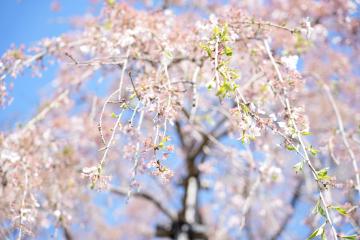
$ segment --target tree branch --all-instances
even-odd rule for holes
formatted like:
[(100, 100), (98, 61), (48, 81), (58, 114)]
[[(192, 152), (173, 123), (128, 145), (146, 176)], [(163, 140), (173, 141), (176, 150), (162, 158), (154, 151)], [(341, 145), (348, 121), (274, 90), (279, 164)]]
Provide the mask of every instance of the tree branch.
[(63, 226), (64, 238), (67, 240), (73, 240), (73, 237), (70, 231), (67, 227)]
[[(145, 199), (152, 203), (155, 206), (165, 215), (172, 221), (176, 221), (176, 217), (174, 213), (173, 213), (168, 209), (158, 200), (151, 195), (147, 193), (143, 192), (136, 192), (132, 193), (132, 196)], [(124, 189), (122, 189), (110, 188), (110, 192), (120, 196), (127, 196), (128, 194), (128, 190)]]
[(293, 216), (294, 214), (294, 209), (295, 209), (299, 199), (301, 195), (301, 188), (304, 181), (304, 178), (301, 178), (298, 182), (293, 193), (291, 200), (290, 199), (290, 204), (293, 210), (292, 212), (286, 215), (280, 226), (275, 233), (271, 238), (273, 240), (279, 239), (286, 228), (289, 222)]
[(181, 130), (181, 126), (179, 121), (176, 121), (175, 124), (177, 133), (180, 141), (181, 147), (182, 149), (186, 150), (186, 147), (184, 138), (183, 134)]
[(357, 190), (359, 195), (360, 195), (360, 174), (359, 169), (355, 155), (353, 151), (350, 146), (349, 142), (348, 142), (344, 128), (343, 121), (340, 113), (333, 96), (330, 89), (327, 84), (326, 85), (323, 81), (322, 84), (328, 98), (335, 113), (338, 125), (339, 130), (341, 134), (343, 143), (352, 161), (352, 163), (355, 173), (356, 181), (356, 185), (358, 185), (354, 188)]

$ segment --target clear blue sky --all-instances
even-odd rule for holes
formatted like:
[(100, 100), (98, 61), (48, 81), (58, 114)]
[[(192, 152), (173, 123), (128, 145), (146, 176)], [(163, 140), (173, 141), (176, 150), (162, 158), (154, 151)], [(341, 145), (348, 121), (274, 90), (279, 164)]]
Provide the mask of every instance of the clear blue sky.
[[(83, 14), (90, 9), (89, 0), (60, 0), (61, 8), (60, 12), (53, 12), (51, 9), (52, 0), (1, 0), (0, 7), (0, 52), (1, 56), (13, 43), (17, 46), (24, 44), (28, 46), (43, 38), (48, 37), (57, 36), (71, 28), (67, 22), (69, 17)], [(44, 87), (48, 86), (54, 75), (54, 69), (49, 69), (42, 78), (32, 78), (29, 73), (22, 76), (14, 81), (15, 86), (11, 94), (14, 98), (14, 102), (9, 106), (4, 109), (0, 109), (0, 131), (13, 126), (14, 122), (23, 121), (31, 117), (39, 103), (39, 93)]]

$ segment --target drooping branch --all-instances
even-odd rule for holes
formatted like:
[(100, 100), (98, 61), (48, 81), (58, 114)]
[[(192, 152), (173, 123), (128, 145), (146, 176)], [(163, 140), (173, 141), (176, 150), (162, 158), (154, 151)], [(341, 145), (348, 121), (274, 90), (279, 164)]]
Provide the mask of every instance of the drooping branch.
[(301, 178), (297, 183), (297, 184), (293, 193), (290, 201), (290, 205), (292, 208), (292, 212), (287, 214), (280, 225), (280, 226), (276, 231), (271, 238), (273, 240), (275, 240), (279, 238), (282, 234), (288, 225), (294, 214), (295, 209), (301, 195), (301, 189), (304, 182), (304, 178)]
[[(132, 195), (134, 197), (141, 198), (146, 200), (150, 202), (156, 207), (165, 215), (172, 221), (174, 221), (177, 219), (175, 214), (170, 210), (163, 205), (164, 204), (148, 193), (144, 192), (133, 192)], [(120, 196), (122, 196), (126, 197), (128, 194), (128, 190), (124, 189), (114, 188), (110, 188), (110, 192)]]
[(356, 181), (356, 185), (355, 189), (359, 192), (358, 193), (360, 197), (360, 173), (356, 158), (354, 153), (350, 146), (350, 145), (346, 136), (346, 135), (342, 118), (336, 103), (330, 89), (327, 84), (323, 82), (322, 84), (324, 89), (326, 93), (327, 98), (328, 98), (335, 113), (338, 125), (339, 131), (340, 131), (343, 143), (351, 159), (355, 174)]
[(186, 147), (183, 133), (181, 129), (181, 125), (179, 121), (176, 121), (175, 124), (176, 129), (178, 137), (180, 141), (181, 147), (182, 149), (186, 150)]
[[(304, 160), (310, 169), (313, 176), (318, 186), (319, 192), (320, 200), (323, 206), (324, 206), (325, 216), (330, 226), (334, 239), (337, 240), (338, 236), (337, 232), (333, 223), (333, 220), (330, 214), (328, 209), (328, 205), (326, 202), (325, 197), (322, 191), (320, 184), (321, 184), (315, 168), (310, 160), (303, 138), (301, 135), (296, 123), (292, 116), (292, 112), (289, 100), (287, 97), (282, 98), (280, 95), (280, 100), (284, 107), (287, 111), (292, 125), (295, 131), (296, 137), (302, 149), (304, 156)], [(285, 82), (278, 66), (271, 52), (270, 47), (267, 40), (264, 40), (264, 45), (269, 58), (276, 72), (278, 78), (281, 83)], [(286, 92), (284, 88), (284, 95), (286, 96)]]

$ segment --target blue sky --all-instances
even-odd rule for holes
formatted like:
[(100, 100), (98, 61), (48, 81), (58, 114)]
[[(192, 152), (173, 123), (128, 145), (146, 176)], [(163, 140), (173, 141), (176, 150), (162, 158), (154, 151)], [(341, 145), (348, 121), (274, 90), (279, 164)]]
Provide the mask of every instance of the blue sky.
[[(71, 28), (67, 20), (72, 16), (81, 15), (90, 10), (89, 0), (61, 0), (61, 10), (58, 12), (53, 12), (51, 9), (52, 0), (1, 0), (0, 7), (0, 30), (1, 34), (0, 41), (0, 52), (1, 56), (13, 43), (17, 46), (21, 44), (28, 46), (43, 38), (57, 36), (64, 32), (69, 31)], [(13, 103), (9, 106), (0, 110), (0, 130), (4, 130), (13, 127), (15, 121), (24, 121), (30, 118), (39, 104), (39, 93), (44, 87), (48, 87), (51, 80), (55, 73), (54, 68), (50, 68), (42, 78), (34, 78), (29, 74), (25, 74), (13, 81), (15, 85), (11, 95), (14, 99)]]

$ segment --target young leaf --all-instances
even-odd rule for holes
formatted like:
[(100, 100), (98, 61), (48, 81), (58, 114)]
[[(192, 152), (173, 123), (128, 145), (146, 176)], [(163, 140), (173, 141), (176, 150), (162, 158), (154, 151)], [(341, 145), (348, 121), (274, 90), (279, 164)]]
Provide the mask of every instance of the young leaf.
[(329, 208), (336, 210), (336, 211), (342, 215), (345, 215), (343, 216), (347, 215), (347, 211), (343, 208), (339, 206), (330, 206)]
[(239, 104), (241, 105), (241, 108), (244, 113), (247, 114), (250, 112), (250, 108), (245, 104), (243, 103)]
[(288, 144), (285, 145), (285, 146), (287, 150), (292, 151), (298, 150), (297, 149), (294, 145)]
[(215, 26), (213, 29), (213, 33), (212, 38), (214, 39), (219, 36), (220, 36), (221, 32), (220, 28), (218, 27), (220, 26)]
[(328, 168), (324, 168), (318, 171), (316, 171), (316, 173), (318, 180), (328, 180), (330, 177), (326, 174), (328, 174)]
[(112, 7), (116, 4), (116, 0), (107, 0), (107, 3)]
[(307, 239), (308, 240), (314, 239), (316, 236), (319, 236), (324, 234), (324, 229), (325, 223), (323, 224), (317, 229), (313, 232), (311, 234)]
[(225, 24), (222, 29), (220, 36), (220, 38), (221, 42), (225, 42), (229, 40), (230, 39), (229, 35), (228, 26), (229, 25)]
[(359, 239), (360, 235), (353, 234), (355, 235), (347, 235), (349, 236), (342, 235), (338, 236), (342, 239), (353, 240), (355, 240)]
[(326, 213), (322, 206), (321, 205), (320, 201), (318, 200), (314, 209), (313, 212), (315, 214), (319, 213), (321, 216), (326, 217)]
[(232, 48), (231, 48), (227, 46), (225, 46), (224, 51), (225, 55), (228, 56), (232, 56), (233, 52)]
[(210, 56), (211, 58), (212, 52), (212, 51), (209, 45), (208, 45), (204, 43), (200, 43), (200, 47), (205, 51), (207, 52), (209, 58)]
[(307, 131), (303, 131), (300, 133), (304, 136), (308, 136), (313, 134), (312, 133)]
[(169, 139), (168, 135), (167, 137), (166, 135), (165, 138), (164, 136), (160, 142), (159, 141), (158, 148), (164, 148), (165, 144)]
[(300, 162), (294, 165), (293, 167), (296, 173), (298, 173), (302, 171), (304, 166), (304, 162), (302, 161), (300, 161)]
[(113, 118), (117, 118), (117, 116), (113, 111), (111, 114), (112, 119)]
[(321, 235), (321, 240), (327, 240), (326, 235), (324, 230), (323, 233)]
[(308, 149), (313, 156), (316, 156), (318, 153), (320, 151), (314, 148), (312, 147), (314, 146), (310, 146)]

